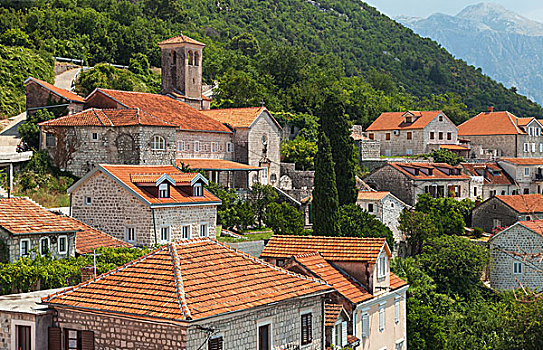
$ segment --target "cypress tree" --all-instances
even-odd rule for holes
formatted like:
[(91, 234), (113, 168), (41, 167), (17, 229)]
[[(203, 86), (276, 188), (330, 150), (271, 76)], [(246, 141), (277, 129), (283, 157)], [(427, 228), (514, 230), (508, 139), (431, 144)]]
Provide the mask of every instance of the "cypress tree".
[(331, 148), (328, 139), (322, 130), (318, 133), (318, 150), (315, 161), (315, 165), (314, 188), (312, 193), (313, 199), (312, 203), (313, 217), (313, 231), (315, 235), (321, 235), (334, 236), (339, 235), (338, 212), (339, 205), (338, 202), (338, 195), (335, 176), (334, 163), (332, 159)]
[(357, 160), (355, 144), (351, 135), (350, 124), (347, 118), (341, 97), (341, 92), (332, 90), (328, 95), (319, 111), (320, 123), (322, 129), (328, 138), (330, 143), (334, 165), (339, 203), (340, 206), (356, 203), (357, 197), (357, 192), (355, 174), (355, 169)]

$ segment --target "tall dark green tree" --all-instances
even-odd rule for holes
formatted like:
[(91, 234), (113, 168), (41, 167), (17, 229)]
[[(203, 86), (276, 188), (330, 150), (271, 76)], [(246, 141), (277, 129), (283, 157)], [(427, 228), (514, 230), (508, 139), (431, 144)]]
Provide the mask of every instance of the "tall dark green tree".
[(328, 138), (321, 129), (318, 135), (318, 150), (315, 162), (315, 171), (312, 208), (314, 220), (313, 223), (313, 230), (315, 235), (323, 235), (332, 236), (339, 235), (338, 214), (339, 203), (338, 200), (338, 193), (336, 185), (336, 179), (330, 144)]
[(329, 90), (325, 99), (318, 111), (321, 126), (330, 143), (336, 177), (336, 181), (338, 192), (339, 206), (356, 203), (357, 193), (355, 175), (356, 157), (354, 141), (351, 136), (350, 124), (345, 113), (344, 101), (340, 88), (334, 88)]

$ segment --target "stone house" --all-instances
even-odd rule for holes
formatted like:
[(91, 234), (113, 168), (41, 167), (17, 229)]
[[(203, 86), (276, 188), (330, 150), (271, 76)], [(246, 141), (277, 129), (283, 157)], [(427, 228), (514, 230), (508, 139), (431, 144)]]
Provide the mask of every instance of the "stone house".
[(282, 236), (274, 235), (267, 244), (260, 257), (271, 263), (297, 273), (320, 279), (333, 287), (334, 291), (329, 298), (328, 303), (342, 305), (349, 317), (343, 320), (334, 330), (326, 345), (328, 347), (332, 345), (343, 347), (359, 342), (357, 349), (367, 350), (388, 349), (407, 349), (406, 314), (406, 299), (407, 283), (390, 272), (389, 263), (391, 252), (384, 238), (323, 237), (301, 236)]
[(539, 158), (543, 157), (543, 145), (542, 124), (536, 119), (532, 117), (528, 118), (519, 118), (511, 113), (506, 111), (495, 111), (491, 107), (487, 112), (483, 112), (470, 119), (458, 126), (458, 133), (459, 137), (466, 138), (470, 140), (472, 151), (470, 157), (477, 159), (496, 159), (502, 157), (510, 157)]
[(472, 211), (472, 226), (481, 228), (486, 232), (491, 232), (495, 229), (501, 227), (506, 227), (511, 225), (518, 221), (543, 219), (543, 195), (539, 194), (529, 194), (527, 195), (497, 195), (492, 197), (475, 207)]
[(215, 237), (217, 208), (222, 202), (204, 187), (209, 181), (200, 173), (183, 173), (173, 166), (100, 165), (68, 189), (71, 196), (71, 215), (76, 218), (117, 238), (138, 246), (150, 246), (195, 237)]
[(358, 154), (359, 161), (369, 159), (380, 159), (380, 141), (374, 139), (370, 140), (365, 131), (364, 133), (362, 125), (354, 125), (351, 129), (351, 137), (353, 138)]
[(55, 86), (45, 81), (37, 79), (33, 77), (30, 77), (25, 80), (26, 90), (26, 109), (28, 114), (34, 114), (37, 110), (45, 108), (53, 108), (56, 110), (67, 110), (69, 114), (80, 112), (83, 108), (84, 102), (84, 98), (72, 92)]
[(416, 162), (408, 163), (390, 162), (375, 170), (364, 178), (364, 181), (374, 189), (378, 191), (389, 191), (400, 200), (409, 205), (415, 205), (420, 194), (428, 194), (435, 198), (445, 197), (449, 196), (459, 199), (469, 198), (470, 177), (462, 172), (460, 166), (452, 166), (445, 163), (428, 163)]
[(393, 232), (395, 244), (394, 251), (397, 255), (400, 248), (401, 243), (406, 241), (399, 229), (399, 218), (404, 209), (410, 209), (411, 207), (406, 204), (391, 193), (387, 191), (358, 191), (356, 204), (369, 213), (374, 216)]
[(486, 163), (462, 163), (461, 165), (464, 173), (471, 177), (470, 183), (469, 198), (473, 200), (486, 200), (495, 195), (509, 195), (518, 193), (518, 189), (513, 178), (496, 163), (494, 162), (490, 162)]
[(491, 258), (490, 272), (489, 276), (491, 287), (497, 289), (509, 289), (528, 288), (541, 291), (543, 288), (543, 276), (541, 272), (543, 265), (541, 258), (543, 243), (543, 220), (535, 220), (531, 221), (520, 221), (492, 236), (489, 241), (489, 250)]
[(543, 194), (543, 158), (503, 158), (498, 160), (498, 163), (503, 170), (512, 178), (516, 186), (516, 193), (512, 194), (525, 194), (536, 193)]
[(379, 141), (381, 149), (380, 154), (387, 157), (394, 156), (414, 155), (426, 153), (438, 148), (442, 145), (459, 145), (457, 129), (453, 122), (441, 111), (408, 111), (406, 112), (390, 112), (382, 113), (366, 130), (369, 139)]
[(82, 349), (150, 349), (263, 349), (323, 349), (324, 323), (324, 300), (332, 288), (318, 279), (292, 273), (235, 250), (224, 244), (210, 239), (193, 239), (168, 244), (121, 267), (100, 276), (95, 279), (53, 294), (43, 300), (57, 312), (51, 332), (59, 336), (53, 340), (49, 338), (50, 350), (65, 349), (67, 340), (83, 343)]

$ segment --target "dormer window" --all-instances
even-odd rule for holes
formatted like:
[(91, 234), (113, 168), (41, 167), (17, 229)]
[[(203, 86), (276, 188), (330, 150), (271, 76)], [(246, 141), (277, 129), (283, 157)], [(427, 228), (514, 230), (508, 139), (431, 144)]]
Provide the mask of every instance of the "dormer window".
[(405, 121), (407, 123), (412, 123), (413, 121), (412, 117), (410, 116), (406, 116)]
[(163, 183), (159, 185), (158, 197), (161, 198), (168, 198), (170, 197), (169, 192), (169, 184), (167, 183)]
[(193, 186), (193, 196), (197, 196), (199, 197), (203, 196), (203, 188), (201, 183), (198, 183)]

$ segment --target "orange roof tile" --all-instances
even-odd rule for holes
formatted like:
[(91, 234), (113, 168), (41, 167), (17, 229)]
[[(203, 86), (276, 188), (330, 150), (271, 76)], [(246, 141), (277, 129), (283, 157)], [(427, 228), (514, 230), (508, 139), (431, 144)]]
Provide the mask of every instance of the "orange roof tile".
[(543, 165), (543, 158), (501, 158), (500, 160), (509, 162), (518, 165)]
[(295, 255), (292, 259), (312, 273), (315, 277), (320, 279), (330, 285), (340, 294), (352, 303), (357, 304), (374, 297), (365, 288), (353, 279), (343, 274), (331, 265), (318, 253), (310, 253), (296, 256)]
[(114, 110), (112, 109), (106, 110), (91, 108), (78, 113), (65, 116), (37, 124), (43, 126), (102, 126), (106, 127), (144, 125), (145, 126), (157, 126), (176, 127), (176, 125), (164, 121), (138, 109), (130, 109)]
[(470, 174), (470, 176), (484, 176), (484, 184), (493, 185), (514, 185), (514, 180), (504, 171), (495, 163), (461, 163), (464, 170)]
[[(143, 174), (130, 174), (130, 181), (135, 184), (154, 184), (166, 173), (147, 173)], [(176, 185), (182, 184), (186, 184), (190, 185), (192, 180), (195, 178), (196, 173), (173, 173), (171, 174), (167, 174), (169, 178), (175, 181)]]
[(533, 231), (537, 233), (542, 236), (543, 236), (543, 220), (532, 220), (530, 221), (519, 221), (519, 225), (520, 224)]
[(64, 290), (44, 298), (44, 302), (54, 305), (119, 313), (136, 317), (146, 317), (176, 320), (191, 320), (244, 310), (301, 297), (323, 294), (333, 290), (323, 282), (309, 277), (295, 274), (233, 249), (226, 245), (211, 239), (194, 239), (169, 244), (108, 273), (99, 276), (94, 280)]
[(27, 198), (0, 198), (0, 227), (13, 234), (60, 233), (67, 233), (79, 231), (81, 228), (70, 219), (64, 216), (55, 214), (44, 208)]
[[(366, 130), (367, 131), (404, 130), (422, 129), (427, 126), (430, 122), (442, 112), (440, 111), (409, 111), (407, 112), (386, 112), (381, 114)], [(414, 121), (411, 123), (405, 123), (405, 115), (410, 112), (414, 117)]]
[(519, 213), (523, 213), (527, 214), (532, 213), (539, 213), (543, 212), (543, 195), (539, 194), (524, 194), (520, 195), (497, 195), (494, 197), (501, 201), (510, 207), (514, 210)]
[(191, 177), (202, 176), (197, 173), (183, 173), (174, 166), (138, 165), (117, 165), (101, 164), (92, 172), (80, 180), (69, 189), (70, 192), (95, 173), (95, 172), (100, 171), (104, 173), (145, 203), (149, 205), (170, 205), (183, 204), (188, 205), (211, 204), (220, 204), (220, 199), (204, 188), (204, 195), (200, 197), (189, 195), (182, 187), (176, 186), (170, 186), (170, 198), (159, 198), (151, 194), (144, 186), (140, 186), (138, 182), (135, 183), (132, 179), (134, 175), (136, 180), (141, 179), (148, 180), (148, 175), (154, 179), (158, 179), (164, 174), (181, 179), (187, 179)]
[(473, 136), (496, 135), (505, 135), (526, 134), (526, 132), (519, 127), (519, 118), (512, 114), (506, 111), (501, 111), (499, 112), (482, 112), (458, 126), (458, 136)]
[(465, 147), (467, 146), (455, 145), (440, 145), (441, 150), (442, 149), (455, 150), (463, 151), (467, 151), (471, 148)]
[(371, 263), (375, 262), (381, 250), (386, 243), (386, 238), (335, 237), (313, 236), (299, 236), (273, 235), (268, 242), (260, 256), (267, 258), (289, 258), (293, 256), (316, 252), (319, 252), (326, 260), (335, 261), (366, 261)]
[(65, 99), (70, 101), (82, 103), (84, 102), (84, 98), (70, 91), (54, 86), (54, 85), (42, 80), (33, 77), (29, 77), (24, 83), (27, 84), (32, 81), (38, 84), (57, 95)]
[(184, 165), (189, 167), (190, 169), (199, 170), (230, 171), (258, 171), (262, 170), (262, 168), (227, 160), (219, 159), (177, 159), (176, 164), (180, 167)]
[[(447, 169), (461, 169), (450, 165), (445, 163), (400, 163), (390, 162), (388, 164), (410, 178), (419, 180), (430, 179), (442, 179), (446, 180), (453, 179), (463, 179), (468, 180), (471, 178), (469, 176), (461, 172), (457, 175), (450, 175), (446, 173)], [(428, 169), (432, 169), (432, 173), (430, 176)]]
[(164, 122), (175, 125), (182, 130), (231, 133), (230, 129), (221, 123), (205, 115), (199, 111), (182, 102), (165, 95), (137, 92), (133, 92), (98, 88), (86, 98), (86, 106), (91, 107), (103, 107), (103, 101), (93, 102), (94, 98), (97, 94), (101, 94), (118, 103), (127, 108), (137, 108), (159, 119)]
[(200, 42), (180, 33), (181, 34), (167, 39), (158, 43), (159, 46), (163, 45), (187, 43), (201, 46), (205, 46), (205, 44)]
[(206, 110), (200, 111), (205, 115), (218, 121), (229, 125), (233, 127), (242, 128), (248, 128), (254, 121), (266, 108), (264, 107), (249, 107), (245, 108), (236, 108), (216, 109)]
[(358, 200), (381, 200), (391, 193), (388, 191), (359, 191), (357, 197)]
[(395, 290), (399, 288), (407, 285), (407, 282), (403, 280), (396, 275), (394, 273), (390, 272), (390, 288), (391, 290)]
[(342, 304), (337, 304), (325, 303), (325, 326), (328, 327), (333, 327), (337, 321), (343, 308)]

